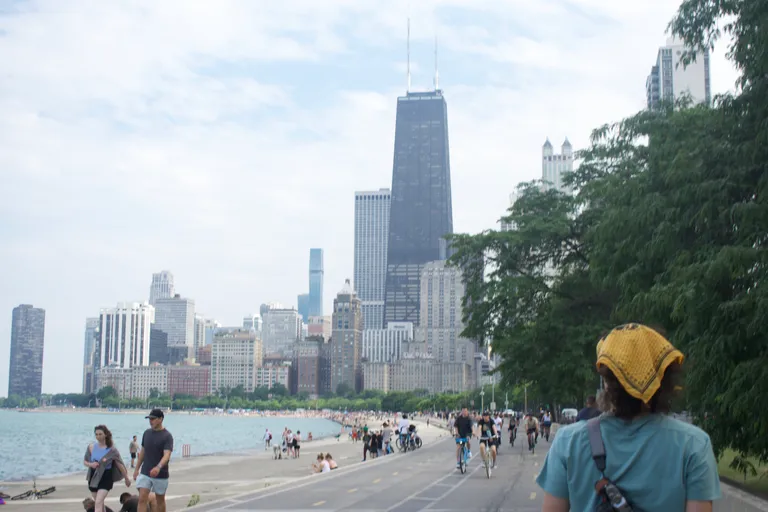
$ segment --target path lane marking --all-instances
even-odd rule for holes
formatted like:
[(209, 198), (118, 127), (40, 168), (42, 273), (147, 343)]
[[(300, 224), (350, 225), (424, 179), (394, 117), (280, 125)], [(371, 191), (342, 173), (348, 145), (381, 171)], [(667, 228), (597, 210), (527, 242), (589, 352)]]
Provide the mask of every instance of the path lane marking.
[(354, 488), (347, 491), (349, 493), (353, 493), (357, 491), (357, 488)]
[(319, 501), (313, 504), (313, 506), (320, 506), (326, 503), (326, 501), (322, 500), (324, 501)]
[(530, 500), (534, 500), (536, 497), (537, 493), (535, 492), (531, 492), (530, 496)]
[(372, 481), (374, 482), (371, 482), (375, 484), (381, 482), (382, 479), (380, 478), (378, 478)]

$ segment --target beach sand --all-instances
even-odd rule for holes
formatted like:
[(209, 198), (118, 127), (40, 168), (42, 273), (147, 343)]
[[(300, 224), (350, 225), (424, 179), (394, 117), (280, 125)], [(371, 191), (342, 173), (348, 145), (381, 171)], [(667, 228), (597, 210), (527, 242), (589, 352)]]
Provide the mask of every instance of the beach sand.
[[(339, 439), (331, 438), (302, 443), (300, 459), (273, 460), (273, 450), (263, 451), (263, 444), (259, 439), (254, 439), (254, 445), (262, 447), (243, 454), (228, 454), (183, 458), (175, 452), (170, 468), (171, 477), (167, 498), (168, 511), (186, 509), (193, 495), (198, 495), (202, 503), (261, 489), (271, 488), (312, 474), (311, 466), (319, 452), (330, 452), (340, 467), (362, 463), (362, 443), (353, 443), (346, 434)], [(37, 511), (83, 511), (81, 501), (89, 495), (85, 479), (85, 472), (73, 475), (37, 481), (38, 490), (56, 485), (56, 492), (41, 500), (8, 502), (20, 510)], [(428, 428), (424, 422), (417, 420), (418, 431), (425, 444), (449, 433), (432, 421)], [(133, 485), (127, 490), (123, 482), (117, 482), (107, 500), (107, 506), (116, 511), (120, 508), (118, 497), (124, 492), (137, 493)], [(0, 484), (3, 492), (10, 495), (19, 494), (31, 488), (31, 482), (5, 482)], [(374, 429), (380, 428), (382, 421), (371, 419), (367, 424)], [(403, 456), (398, 453), (390, 456)]]

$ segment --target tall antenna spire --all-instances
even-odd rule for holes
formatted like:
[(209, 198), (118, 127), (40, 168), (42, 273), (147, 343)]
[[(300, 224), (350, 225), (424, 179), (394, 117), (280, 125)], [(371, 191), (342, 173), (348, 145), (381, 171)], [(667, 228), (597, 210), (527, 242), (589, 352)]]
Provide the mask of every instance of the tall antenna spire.
[(438, 65), (438, 52), (437, 35), (435, 35), (434, 62), (435, 67), (434, 76), (434, 88), (436, 92), (439, 88), (439, 84)]
[(410, 60), (410, 17), (408, 17), (407, 26), (407, 92), (410, 92), (411, 83)]

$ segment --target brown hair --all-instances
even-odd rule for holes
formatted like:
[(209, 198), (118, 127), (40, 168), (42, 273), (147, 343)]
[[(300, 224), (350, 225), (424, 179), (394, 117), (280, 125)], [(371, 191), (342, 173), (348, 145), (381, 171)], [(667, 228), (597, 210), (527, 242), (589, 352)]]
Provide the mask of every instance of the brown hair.
[(632, 419), (645, 412), (656, 413), (668, 413), (672, 411), (674, 401), (679, 389), (679, 383), (682, 377), (682, 366), (678, 363), (672, 363), (667, 368), (661, 381), (660, 387), (646, 405), (642, 400), (629, 395), (615, 376), (607, 367), (601, 366), (598, 372), (604, 379), (604, 388), (599, 395), (598, 402), (599, 406), (602, 411), (611, 413), (621, 419)]
[(113, 440), (111, 431), (105, 425), (101, 424), (103, 425), (97, 425), (94, 429), (94, 434), (97, 430), (101, 430), (105, 435), (105, 443), (107, 447), (111, 448), (113, 445)]

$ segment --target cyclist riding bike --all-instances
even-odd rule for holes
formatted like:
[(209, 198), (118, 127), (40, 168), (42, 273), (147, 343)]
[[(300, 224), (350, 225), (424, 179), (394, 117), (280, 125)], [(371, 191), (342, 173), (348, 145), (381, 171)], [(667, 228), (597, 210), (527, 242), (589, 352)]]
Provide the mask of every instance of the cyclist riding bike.
[(501, 444), (501, 434), (503, 430), (503, 418), (500, 413), (496, 413), (494, 420), (496, 429), (496, 435), (495, 442), (497, 449), (497, 453), (500, 448)]
[(490, 416), (489, 412), (485, 411), (477, 425), (478, 436), (480, 439), (480, 449), (481, 457), (484, 461), (485, 455), (485, 450), (490, 448), (492, 459), (492, 467), (496, 467), (496, 443), (495, 441), (497, 433), (495, 421)]
[(398, 432), (400, 437), (401, 445), (407, 447), (409, 442), (409, 432), (410, 422), (408, 421), (407, 414), (404, 413), (398, 423)]
[(462, 454), (461, 445), (462, 442), (466, 443), (469, 453), (469, 457), (471, 457), (470, 445), (470, 439), (472, 435), (473, 425), (472, 419), (469, 416), (468, 408), (464, 407), (461, 412), (460, 415), (456, 417), (453, 428), (456, 441), (457, 468), (459, 468)]
[(551, 413), (547, 410), (542, 417), (543, 438), (544, 436), (548, 442), (550, 437), (550, 432), (552, 421)]
[(529, 412), (526, 416), (524, 422), (528, 439), (529, 446), (529, 450), (532, 451), (535, 445), (535, 440), (534, 435), (538, 436), (539, 428), (539, 421), (533, 414)]

